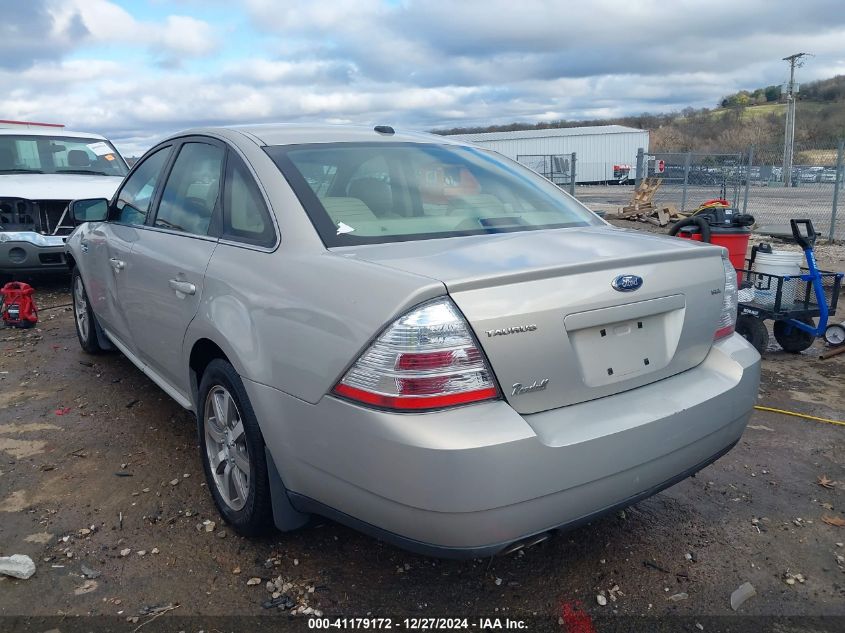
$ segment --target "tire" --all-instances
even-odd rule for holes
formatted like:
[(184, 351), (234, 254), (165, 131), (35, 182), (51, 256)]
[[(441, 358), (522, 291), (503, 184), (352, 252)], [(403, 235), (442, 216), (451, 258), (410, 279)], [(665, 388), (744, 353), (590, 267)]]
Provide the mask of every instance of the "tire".
[(828, 325), (824, 333), (825, 340), (829, 345), (834, 346), (842, 345), (845, 341), (845, 325), (837, 323), (835, 324)]
[(90, 354), (99, 354), (105, 351), (100, 345), (97, 333), (97, 321), (90, 304), (85, 286), (78, 268), (74, 268), (72, 273), (71, 290), (73, 309), (74, 321), (79, 342), (83, 350)]
[[(264, 441), (254, 412), (240, 377), (230, 363), (216, 358), (208, 364), (202, 376), (199, 392), (197, 419), (199, 448), (208, 487), (221, 516), (241, 536), (255, 536), (267, 533), (272, 527), (272, 507)], [(225, 420), (225, 424), (218, 423), (219, 419)]]
[(768, 347), (769, 339), (769, 333), (763, 320), (746, 315), (740, 315), (737, 320), (735, 331), (744, 338), (762, 355)]
[[(813, 343), (816, 337), (811, 334), (792, 326), (786, 321), (779, 320), (774, 323), (773, 330), (775, 338), (784, 351), (795, 354), (799, 353), (809, 348)], [(810, 318), (799, 319), (802, 322), (815, 327), (814, 321)]]

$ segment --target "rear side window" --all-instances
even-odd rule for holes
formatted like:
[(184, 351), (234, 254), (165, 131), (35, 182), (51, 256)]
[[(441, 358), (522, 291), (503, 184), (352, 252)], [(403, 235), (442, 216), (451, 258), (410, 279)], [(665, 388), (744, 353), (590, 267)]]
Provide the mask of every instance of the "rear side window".
[(227, 161), (223, 202), (223, 238), (260, 246), (271, 247), (275, 244), (275, 234), (272, 222), (262, 196), (253, 177), (241, 159), (230, 151)]
[(218, 146), (204, 143), (188, 142), (182, 146), (163, 190), (154, 226), (199, 235), (207, 235), (219, 196), (224, 154), (224, 150)]
[(145, 224), (157, 183), (170, 154), (172, 148), (169, 146), (156, 151), (145, 159), (125, 182), (119, 193), (112, 220), (119, 223), (134, 225), (141, 225)]

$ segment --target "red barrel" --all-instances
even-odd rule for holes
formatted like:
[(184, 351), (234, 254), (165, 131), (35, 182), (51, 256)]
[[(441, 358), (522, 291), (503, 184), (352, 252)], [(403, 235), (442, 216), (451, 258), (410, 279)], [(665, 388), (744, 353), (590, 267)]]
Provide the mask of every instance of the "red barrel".
[[(747, 227), (737, 226), (725, 227), (711, 226), (711, 243), (728, 249), (730, 260), (735, 269), (745, 269), (746, 256), (751, 230)], [(697, 227), (691, 226), (680, 230), (677, 236), (682, 238), (700, 241), (702, 236)]]

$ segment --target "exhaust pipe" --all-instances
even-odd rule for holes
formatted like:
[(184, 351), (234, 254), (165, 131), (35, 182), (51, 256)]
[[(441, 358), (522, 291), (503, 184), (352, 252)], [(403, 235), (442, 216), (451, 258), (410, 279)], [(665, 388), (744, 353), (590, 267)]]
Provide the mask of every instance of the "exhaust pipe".
[(513, 543), (500, 552), (501, 555), (509, 555), (521, 550), (527, 549), (546, 541), (552, 536), (553, 532), (551, 530), (543, 533), (528, 537)]

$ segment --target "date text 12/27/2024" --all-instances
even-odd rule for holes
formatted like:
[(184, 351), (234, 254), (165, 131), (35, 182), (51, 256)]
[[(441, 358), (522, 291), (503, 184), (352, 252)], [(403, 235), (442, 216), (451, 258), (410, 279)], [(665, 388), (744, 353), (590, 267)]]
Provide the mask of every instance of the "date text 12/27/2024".
[(429, 630), (468, 630), (472, 629), (487, 630), (497, 629), (524, 630), (528, 628), (527, 624), (524, 620), (492, 617), (468, 618), (445, 618), (441, 617), (423, 618), (407, 618), (401, 619), (370, 617), (357, 618), (353, 617), (329, 618), (314, 617), (308, 620), (308, 628), (318, 630), (322, 629), (327, 630), (335, 629), (358, 630), (364, 629), (381, 630), (399, 629), (424, 631)]

